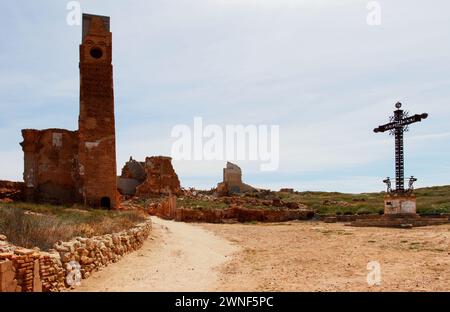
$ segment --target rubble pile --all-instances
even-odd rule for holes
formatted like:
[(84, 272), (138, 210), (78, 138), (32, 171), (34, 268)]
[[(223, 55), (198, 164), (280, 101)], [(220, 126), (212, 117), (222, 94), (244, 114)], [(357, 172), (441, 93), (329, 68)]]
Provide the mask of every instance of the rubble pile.
[(0, 180), (0, 202), (9, 202), (23, 200), (24, 187), (24, 183), (22, 182), (16, 182), (6, 181)]
[[(263, 222), (279, 222), (293, 220), (305, 220), (313, 218), (314, 211), (301, 204), (291, 203), (292, 204), (279, 202), (280, 207), (256, 208), (246, 208), (241, 205), (244, 203), (254, 205), (260, 204), (259, 199), (254, 199), (229, 197), (220, 199), (229, 204), (229, 207), (225, 209), (206, 209), (200, 208), (196, 209), (181, 207), (177, 207), (176, 197), (172, 196), (165, 200), (158, 202), (153, 202), (147, 203), (147, 209), (148, 213), (165, 219), (187, 222), (227, 223), (234, 222), (250, 222), (254, 221)], [(296, 204), (298, 208), (294, 208), (294, 204)], [(292, 208), (286, 208), (290, 205)]]

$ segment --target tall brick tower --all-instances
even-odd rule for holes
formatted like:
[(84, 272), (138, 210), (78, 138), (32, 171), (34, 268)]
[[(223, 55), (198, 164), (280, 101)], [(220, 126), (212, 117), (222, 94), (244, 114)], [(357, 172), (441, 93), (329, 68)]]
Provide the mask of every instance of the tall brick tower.
[(80, 48), (80, 106), (78, 139), (79, 143), (78, 159), (80, 180), (79, 195), (82, 202), (90, 206), (107, 208), (112, 209), (117, 208), (116, 163), (115, 131), (113, 79), (112, 54), (112, 35), (110, 31), (110, 18), (102, 16), (83, 14), (82, 41)]

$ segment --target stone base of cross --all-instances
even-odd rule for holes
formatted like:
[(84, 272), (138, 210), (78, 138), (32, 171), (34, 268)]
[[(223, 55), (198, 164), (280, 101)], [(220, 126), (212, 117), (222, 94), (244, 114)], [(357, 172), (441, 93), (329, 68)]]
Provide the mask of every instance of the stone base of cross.
[(416, 196), (409, 194), (401, 194), (391, 193), (393, 194), (386, 195), (384, 199), (384, 215), (405, 214), (416, 214)]

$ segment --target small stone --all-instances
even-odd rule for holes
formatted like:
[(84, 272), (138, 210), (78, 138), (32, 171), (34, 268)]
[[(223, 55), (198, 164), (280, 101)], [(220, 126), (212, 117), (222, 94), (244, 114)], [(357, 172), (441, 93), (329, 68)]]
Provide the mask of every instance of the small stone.
[(34, 251), (29, 249), (22, 248), (18, 248), (14, 250), (15, 254), (20, 255), (29, 255), (33, 254)]

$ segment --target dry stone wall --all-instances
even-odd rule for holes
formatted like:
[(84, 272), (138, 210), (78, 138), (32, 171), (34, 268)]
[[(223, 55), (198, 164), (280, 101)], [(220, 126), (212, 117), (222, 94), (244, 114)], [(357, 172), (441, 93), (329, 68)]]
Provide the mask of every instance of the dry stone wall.
[(88, 278), (91, 273), (119, 260), (126, 254), (141, 248), (144, 242), (148, 237), (152, 228), (150, 220), (122, 232), (89, 238), (78, 237), (68, 242), (58, 242), (50, 252), (21, 248), (8, 243), (5, 236), (0, 235), (0, 291), (15, 292), (56, 292), (75, 285), (82, 279)]

